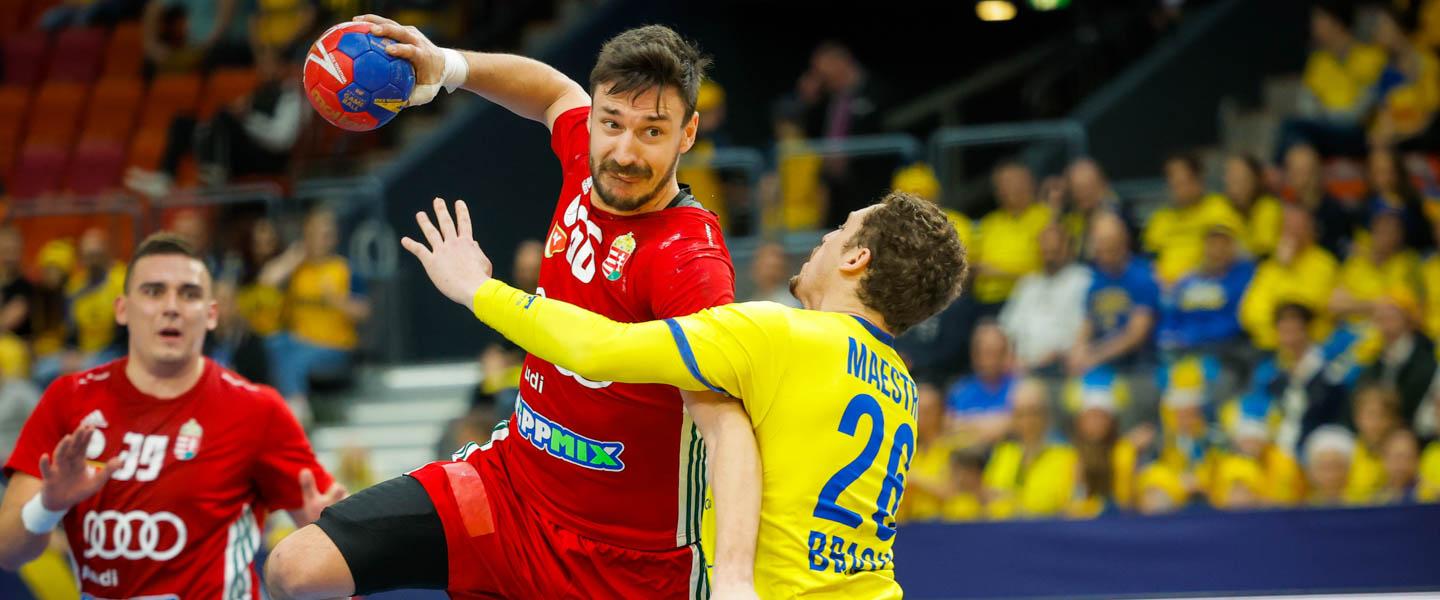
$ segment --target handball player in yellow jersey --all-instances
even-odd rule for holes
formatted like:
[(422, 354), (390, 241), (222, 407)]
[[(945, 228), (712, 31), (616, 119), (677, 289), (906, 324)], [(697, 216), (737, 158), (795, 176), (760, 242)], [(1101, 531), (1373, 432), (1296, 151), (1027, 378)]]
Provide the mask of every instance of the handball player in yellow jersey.
[(951, 225), (935, 204), (897, 191), (876, 204), (852, 213), (841, 227), (827, 234), (790, 285), (805, 310), (764, 302), (723, 305), (679, 318), (625, 325), (566, 303), (521, 292), (491, 277), (491, 263), (473, 239), (468, 207), (457, 201), (453, 221), (444, 200), (435, 199), (436, 224), (423, 212), (416, 216), (429, 246), (406, 237), (401, 244), (419, 258), (435, 286), (450, 299), (471, 308), (475, 316), (536, 356), (596, 380), (668, 384), (683, 390), (720, 390), (744, 404), (754, 428), (763, 467), (760, 525), (755, 560), (755, 588), (761, 597), (900, 598), (901, 590), (894, 578), (895, 519), (915, 445), (917, 388), (893, 346), (893, 337), (941, 310), (958, 295), (967, 268), (965, 251)]

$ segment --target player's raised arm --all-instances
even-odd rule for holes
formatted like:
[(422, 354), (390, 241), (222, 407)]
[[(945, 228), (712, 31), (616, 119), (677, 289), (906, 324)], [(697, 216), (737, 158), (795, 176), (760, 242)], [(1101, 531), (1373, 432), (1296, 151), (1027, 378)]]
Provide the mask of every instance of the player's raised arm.
[(402, 25), (384, 17), (366, 14), (354, 20), (372, 23), (371, 33), (392, 39), (399, 43), (388, 47), (389, 54), (411, 61), (416, 71), (416, 85), (409, 102), (412, 106), (429, 102), (442, 86), (448, 91), (462, 87), (504, 107), (520, 116), (543, 123), (550, 129), (558, 116), (571, 109), (590, 105), (591, 100), (585, 88), (550, 66), (529, 58), (513, 55), (460, 51), (438, 47), (415, 27)]

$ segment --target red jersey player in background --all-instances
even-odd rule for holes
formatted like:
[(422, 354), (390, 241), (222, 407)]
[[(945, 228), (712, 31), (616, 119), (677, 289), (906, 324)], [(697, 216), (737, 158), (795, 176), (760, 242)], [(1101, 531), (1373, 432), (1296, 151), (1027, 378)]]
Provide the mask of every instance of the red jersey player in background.
[(318, 463), (296, 419), (274, 389), (250, 383), (201, 355), (205, 334), (216, 326), (217, 312), (210, 273), (194, 250), (173, 235), (161, 234), (144, 240), (128, 267), (124, 295), (116, 301), (116, 320), (130, 332), (128, 356), (91, 370), (62, 377), (51, 384), (25, 426), (3, 472), (10, 480), (0, 507), (0, 565), (13, 570), (42, 554), (58, 521), (63, 523), (85, 598), (261, 598), (261, 588), (253, 565), (265, 518), (271, 510), (288, 509), (297, 523), (308, 523), (345, 492)]
[[(404, 587), (447, 589), (455, 596), (531, 598), (684, 598), (710, 595), (698, 539), (705, 486), (706, 445), (713, 445), (718, 529), (715, 575), (718, 596), (753, 597), (753, 559), (759, 504), (759, 473), (753, 431), (740, 403), (714, 394), (683, 394), (672, 387), (589, 381), (530, 355), (525, 362), (516, 412), (485, 446), (467, 445), (452, 462), (435, 463), (373, 487), (325, 511), (318, 522), (281, 542), (267, 566), (267, 584), (274, 598), (331, 598)], [(373, 33), (397, 40), (390, 53), (413, 61), (419, 84), (411, 105), (428, 101), (438, 87), (463, 87), (550, 128), (552, 148), (563, 169), (560, 197), (548, 229), (537, 293), (570, 302), (620, 321), (633, 322), (685, 315), (733, 301), (733, 269), (717, 220), (674, 177), (679, 157), (693, 145), (699, 119), (694, 107), (708, 61), (691, 44), (666, 27), (652, 26), (626, 31), (605, 44), (590, 77), (592, 94), (548, 65), (517, 56), (471, 53), (437, 48), (413, 28), (368, 15)]]

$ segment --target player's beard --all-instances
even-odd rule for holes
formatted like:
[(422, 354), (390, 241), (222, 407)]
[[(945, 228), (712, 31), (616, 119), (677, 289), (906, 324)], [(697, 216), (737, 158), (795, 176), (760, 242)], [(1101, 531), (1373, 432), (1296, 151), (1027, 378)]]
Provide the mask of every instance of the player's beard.
[(655, 197), (674, 175), (678, 164), (679, 155), (677, 154), (665, 171), (667, 176), (659, 180), (652, 189), (645, 193), (633, 196), (621, 196), (608, 188), (602, 175), (608, 173), (647, 180), (653, 175), (648, 166), (640, 165), (623, 167), (611, 159), (604, 160), (597, 167), (594, 161), (591, 162), (592, 180), (595, 191), (608, 206), (616, 210), (626, 212), (633, 211), (653, 201)]

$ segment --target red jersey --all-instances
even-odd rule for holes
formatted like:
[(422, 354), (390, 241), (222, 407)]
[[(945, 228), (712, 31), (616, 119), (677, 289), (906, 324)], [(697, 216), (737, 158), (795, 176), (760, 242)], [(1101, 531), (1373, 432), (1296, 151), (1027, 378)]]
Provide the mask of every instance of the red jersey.
[[(593, 539), (636, 549), (670, 549), (698, 540), (705, 484), (703, 445), (675, 387), (589, 381), (533, 356), (526, 357), (516, 412), (505, 432), (508, 469), (522, 498), (543, 517)], [(596, 209), (591, 202), (588, 119), (589, 107), (567, 111), (553, 123), (552, 146), (564, 171), (561, 194), (545, 244), (537, 294), (571, 303), (622, 322), (638, 322), (687, 315), (706, 308), (733, 302), (734, 270), (715, 215), (692, 203), (638, 215), (618, 216)]]
[(4, 471), (7, 478), (17, 471), (40, 478), (39, 456), (52, 452), (59, 440), (86, 422), (98, 427), (86, 454), (90, 460), (105, 461), (117, 455), (125, 456), (125, 463), (97, 493), (69, 510), (62, 521), (85, 595), (97, 598), (191, 598), (260, 599), (262, 589), (252, 563), (261, 544), (264, 518), (271, 510), (300, 508), (302, 500), (298, 479), (301, 469), (311, 468), (322, 492), (332, 484), (331, 476), (319, 465), (296, 419), (274, 389), (252, 383), (206, 359), (203, 375), (193, 388), (175, 399), (163, 400), (139, 392), (124, 374), (127, 358), (57, 380), (50, 386), (26, 424)]

